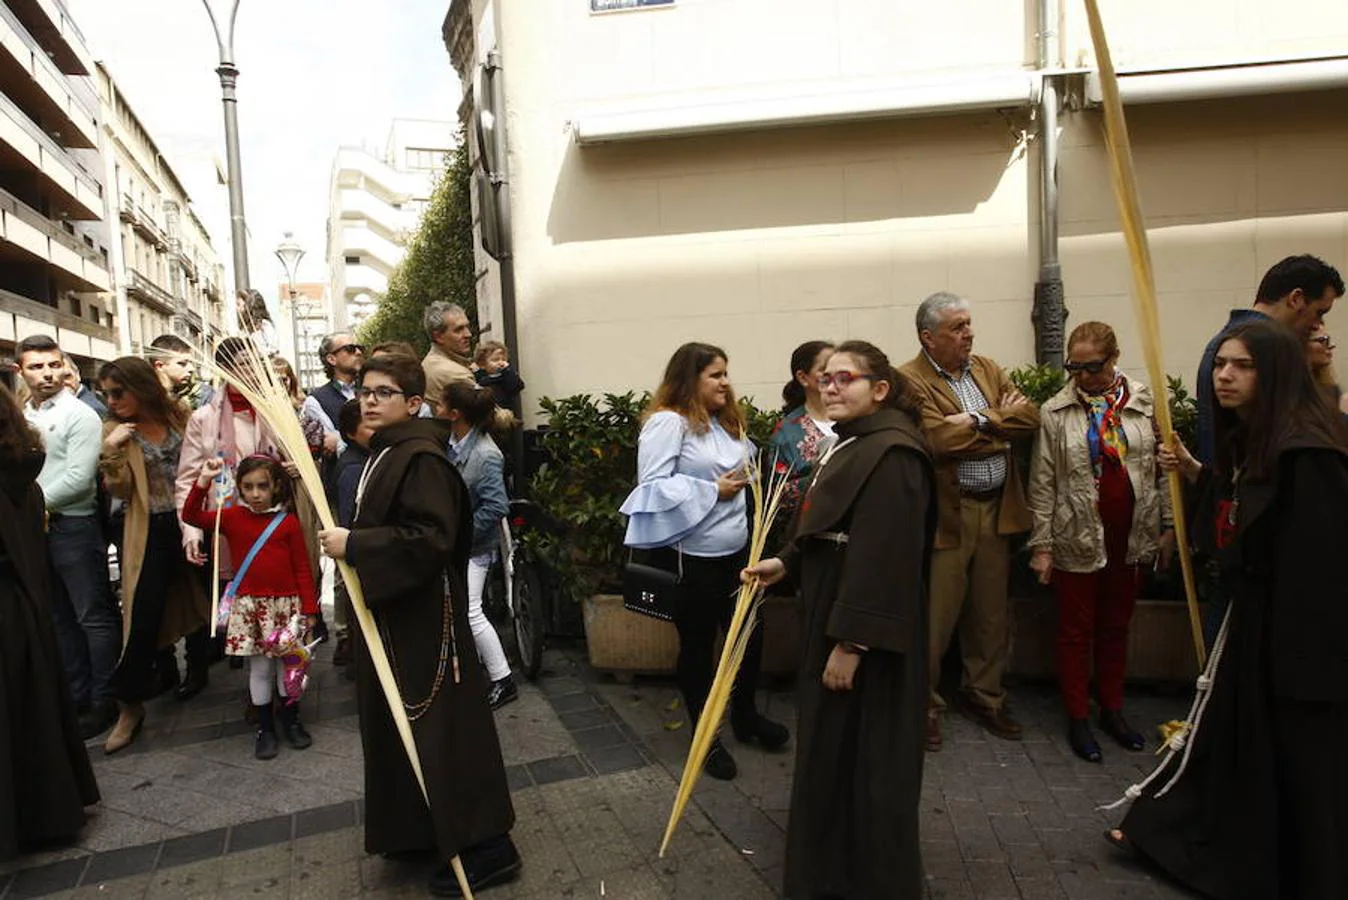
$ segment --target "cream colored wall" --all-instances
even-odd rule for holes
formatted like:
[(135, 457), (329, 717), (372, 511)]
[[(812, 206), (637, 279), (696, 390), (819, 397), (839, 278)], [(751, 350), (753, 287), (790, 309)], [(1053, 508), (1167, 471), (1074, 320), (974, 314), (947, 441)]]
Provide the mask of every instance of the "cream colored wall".
[[(673, 9), (590, 16), (585, 3), (496, 4), (507, 95), (519, 326), (528, 395), (652, 388), (673, 348), (695, 338), (725, 346), (739, 390), (769, 405), (778, 395), (791, 349), (804, 339), (857, 337), (875, 341), (899, 363), (917, 351), (912, 321), (917, 302), (935, 290), (953, 290), (974, 301), (978, 350), (1012, 367), (1033, 359), (1031, 301), (1037, 269), (1037, 181), (1034, 151), (1024, 145), (1027, 115), (993, 113), (594, 146), (577, 148), (567, 127), (579, 115), (673, 102), (714, 102), (717, 92), (844, 79), (926, 76), (960, 56), (987, 70), (1015, 70), (1032, 60), (1032, 3), (927, 4), (921, 15), (889, 0), (678, 0)], [(1187, 375), (1230, 305), (1247, 305), (1264, 267), (1289, 252), (1318, 252), (1339, 265), (1348, 260), (1348, 178), (1341, 163), (1348, 137), (1335, 112), (1347, 98), (1342, 93), (1258, 103), (1226, 102), (1129, 110), (1163, 299), (1169, 369)], [(1071, 324), (1100, 316), (1118, 325), (1129, 361), (1141, 365), (1132, 319), (1126, 253), (1118, 235), (1096, 111), (1064, 115), (1062, 254)], [(1122, 58), (1138, 58), (1156, 35), (1142, 27), (1114, 29)], [(1176, 37), (1174, 54), (1190, 52)]]

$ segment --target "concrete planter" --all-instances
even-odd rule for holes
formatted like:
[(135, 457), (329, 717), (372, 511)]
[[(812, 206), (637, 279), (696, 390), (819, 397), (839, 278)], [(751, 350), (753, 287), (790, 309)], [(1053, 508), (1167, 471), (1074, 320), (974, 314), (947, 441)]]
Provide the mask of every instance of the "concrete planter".
[[(1130, 681), (1189, 681), (1198, 673), (1186, 604), (1172, 601), (1138, 600), (1130, 627), (1127, 673)], [(1012, 598), (1014, 625), (1013, 649), (1009, 669), (1012, 674), (1030, 678), (1056, 678), (1055, 659), (1057, 616), (1055, 603), (1050, 597)]]
[[(675, 672), (679, 643), (677, 632), (673, 624), (626, 610), (621, 595), (595, 595), (585, 599), (583, 615), (590, 664), (595, 669), (621, 675), (652, 674), (666, 675)], [(801, 645), (802, 619), (799, 602), (794, 598), (767, 597), (762, 608), (764, 635), (763, 672), (776, 675), (793, 675), (799, 663)]]

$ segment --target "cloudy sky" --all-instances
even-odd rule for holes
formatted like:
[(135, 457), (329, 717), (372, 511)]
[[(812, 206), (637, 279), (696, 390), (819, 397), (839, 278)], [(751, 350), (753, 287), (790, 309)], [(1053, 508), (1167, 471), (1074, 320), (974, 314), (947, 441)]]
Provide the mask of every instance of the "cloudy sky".
[[(306, 251), (299, 280), (326, 280), (325, 245), (329, 174), (336, 149), (344, 145), (367, 146), (382, 152), (392, 117), (454, 120), (461, 92), (439, 33), (449, 0), (241, 0), (235, 41), (245, 208), (250, 236), (250, 280), (271, 300), (283, 273), (272, 252), (285, 231), (293, 231)], [(95, 57), (107, 65), (136, 112), (183, 179), (230, 275), (227, 194), (212, 178), (213, 160), (225, 158), (215, 38), (201, 0), (66, 0)]]

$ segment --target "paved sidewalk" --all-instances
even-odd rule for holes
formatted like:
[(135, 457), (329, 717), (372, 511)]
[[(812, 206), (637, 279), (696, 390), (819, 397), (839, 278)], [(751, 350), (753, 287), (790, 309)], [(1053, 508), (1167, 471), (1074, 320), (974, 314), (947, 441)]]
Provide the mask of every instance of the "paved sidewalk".
[[(165, 698), (151, 704), (145, 730), (135, 747), (109, 760), (95, 743), (90, 749), (104, 797), (76, 846), (23, 858), (0, 868), (0, 900), (45, 896), (80, 898), (365, 897), (424, 896), (425, 868), (366, 856), (361, 849), (361, 762), (352, 688), (328, 663), (322, 650), (304, 712), (316, 742), (310, 750), (259, 763), (251, 755), (252, 736), (241, 717), (246, 673), (215, 666), (210, 690), (186, 705)], [(623, 685), (588, 670), (582, 647), (549, 652), (544, 677), (535, 685), (522, 684), (521, 699), (496, 714), (519, 822), (513, 834), (526, 863), (518, 882), (483, 895), (504, 900), (562, 897), (645, 898), (776, 897), (781, 883), (792, 754), (767, 754), (726, 739), (742, 773), (732, 784), (704, 778), (664, 860), (656, 854), (690, 736), (673, 685), (656, 679)], [(1101, 899), (1185, 897), (1115, 853), (1100, 838), (1114, 817), (1095, 810), (1139, 778), (1154, 757), (1107, 750), (1105, 767), (1073, 759), (1062, 739), (1056, 695), (1045, 685), (1017, 689), (1015, 711), (1026, 723), (1025, 742), (1001, 743), (961, 719), (948, 719), (946, 750), (929, 758), (921, 805), (928, 898)], [(1181, 715), (1185, 700), (1141, 693), (1129, 710), (1139, 727)], [(788, 691), (763, 691), (763, 712), (794, 726), (794, 700)]]

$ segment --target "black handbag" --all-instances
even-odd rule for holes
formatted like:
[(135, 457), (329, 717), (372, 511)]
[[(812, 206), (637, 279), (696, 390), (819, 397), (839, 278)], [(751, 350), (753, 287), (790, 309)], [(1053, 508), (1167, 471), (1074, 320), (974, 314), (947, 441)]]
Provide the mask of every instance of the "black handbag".
[(648, 550), (631, 550), (624, 568), (624, 607), (630, 611), (666, 621), (673, 621), (676, 602), (676, 594), (683, 575), (681, 550), (676, 547), (668, 547)]

